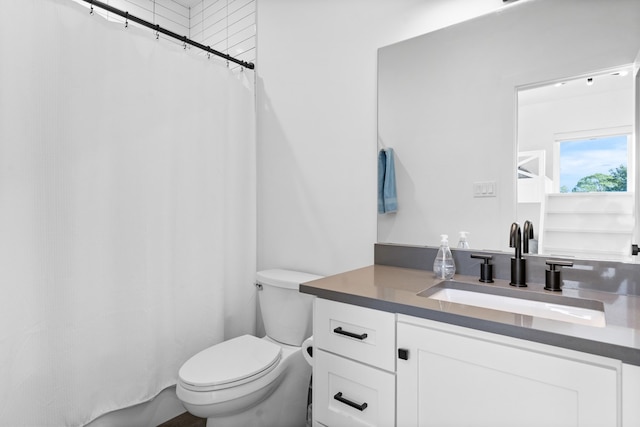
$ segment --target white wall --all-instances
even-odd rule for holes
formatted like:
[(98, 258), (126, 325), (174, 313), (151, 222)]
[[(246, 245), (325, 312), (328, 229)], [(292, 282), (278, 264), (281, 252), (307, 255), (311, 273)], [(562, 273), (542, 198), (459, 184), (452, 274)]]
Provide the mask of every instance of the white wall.
[(280, 267), (297, 269), (325, 275), (373, 264), (373, 246), (376, 241), (377, 202), (376, 183), (377, 171), (376, 154), (376, 69), (378, 48), (446, 26), (503, 7), (503, 0), (258, 0), (257, 17), (258, 174), (258, 268)]

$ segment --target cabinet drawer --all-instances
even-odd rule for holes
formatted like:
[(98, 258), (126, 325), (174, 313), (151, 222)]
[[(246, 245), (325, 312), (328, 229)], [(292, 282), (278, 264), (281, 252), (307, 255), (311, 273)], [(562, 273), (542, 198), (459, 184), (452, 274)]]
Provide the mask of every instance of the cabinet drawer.
[(317, 347), (365, 363), (390, 371), (395, 371), (395, 314), (327, 300), (316, 298), (314, 312), (314, 340)]
[(395, 375), (391, 373), (319, 350), (314, 355), (314, 379), (313, 400), (314, 420), (331, 427), (376, 426), (388, 427), (395, 425)]

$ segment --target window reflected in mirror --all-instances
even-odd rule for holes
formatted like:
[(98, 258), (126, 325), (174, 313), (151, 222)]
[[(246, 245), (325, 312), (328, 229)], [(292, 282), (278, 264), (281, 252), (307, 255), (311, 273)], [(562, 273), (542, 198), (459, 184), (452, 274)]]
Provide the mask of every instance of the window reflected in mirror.
[(630, 152), (629, 148), (630, 134), (600, 137), (574, 140), (560, 140), (556, 142), (557, 147), (559, 168), (559, 179), (554, 180), (559, 186), (559, 193), (610, 192), (627, 192), (628, 167)]

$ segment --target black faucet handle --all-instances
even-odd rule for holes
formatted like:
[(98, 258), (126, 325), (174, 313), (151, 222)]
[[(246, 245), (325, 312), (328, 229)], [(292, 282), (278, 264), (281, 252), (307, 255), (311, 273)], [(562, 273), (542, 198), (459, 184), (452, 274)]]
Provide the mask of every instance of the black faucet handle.
[(473, 252), (469, 257), (476, 259), (481, 259), (485, 261), (480, 265), (481, 270), (480, 271), (480, 277), (479, 281), (486, 283), (493, 283), (493, 265), (489, 262), (494, 258), (490, 255), (475, 254)]
[(572, 267), (574, 262), (570, 261), (556, 260), (550, 259), (545, 261), (550, 268), (545, 271), (545, 290), (553, 291), (557, 292), (562, 290), (562, 286), (561, 273), (559, 269), (556, 269), (556, 267)]
[(551, 271), (556, 271), (556, 266), (568, 267), (572, 267), (574, 262), (570, 261), (560, 260), (548, 259), (547, 261), (546, 259), (546, 264), (550, 266)]

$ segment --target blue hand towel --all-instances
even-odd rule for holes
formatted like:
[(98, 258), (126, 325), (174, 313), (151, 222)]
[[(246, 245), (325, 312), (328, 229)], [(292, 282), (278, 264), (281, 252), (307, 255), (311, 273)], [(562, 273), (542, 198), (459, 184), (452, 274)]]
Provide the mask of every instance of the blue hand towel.
[(384, 201), (384, 178), (386, 166), (386, 153), (384, 149), (379, 151), (378, 158), (378, 214), (385, 214)]
[(392, 148), (389, 148), (380, 150), (378, 158), (378, 213), (383, 214), (396, 212), (398, 207), (397, 200), (395, 172), (394, 159), (394, 153)]

